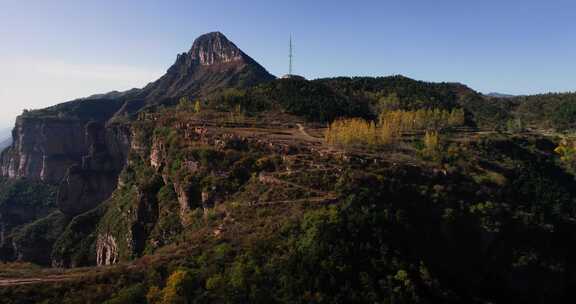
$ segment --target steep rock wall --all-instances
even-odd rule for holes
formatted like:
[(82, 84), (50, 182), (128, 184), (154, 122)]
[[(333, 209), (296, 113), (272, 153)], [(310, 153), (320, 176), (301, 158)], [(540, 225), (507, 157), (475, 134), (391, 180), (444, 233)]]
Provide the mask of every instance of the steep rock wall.
[(85, 140), (84, 129), (84, 122), (75, 120), (45, 119), (33, 117), (21, 116), (17, 119), (13, 133), (14, 144), (0, 155), (0, 173), (4, 176), (12, 178), (24, 177), (28, 179), (45, 181), (51, 183), (57, 183), (64, 177), (69, 166), (80, 161), (90, 150)]
[(62, 212), (72, 215), (79, 214), (87, 211), (97, 206), (110, 197), (117, 185), (117, 176), (124, 166), (125, 160), (130, 139), (129, 133), (127, 129), (123, 129), (105, 128), (102, 124), (91, 122), (84, 127), (85, 131), (85, 140), (89, 145), (89, 153), (83, 156), (81, 164), (77, 164), (69, 167), (60, 185), (58, 200), (59, 207)]

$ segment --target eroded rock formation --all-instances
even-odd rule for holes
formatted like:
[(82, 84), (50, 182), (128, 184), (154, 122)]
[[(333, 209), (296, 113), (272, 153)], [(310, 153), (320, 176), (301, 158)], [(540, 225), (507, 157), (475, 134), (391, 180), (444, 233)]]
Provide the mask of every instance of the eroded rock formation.
[(116, 239), (112, 235), (108, 234), (100, 234), (97, 239), (96, 246), (96, 257), (97, 265), (99, 266), (116, 264), (118, 262), (118, 258), (119, 254)]

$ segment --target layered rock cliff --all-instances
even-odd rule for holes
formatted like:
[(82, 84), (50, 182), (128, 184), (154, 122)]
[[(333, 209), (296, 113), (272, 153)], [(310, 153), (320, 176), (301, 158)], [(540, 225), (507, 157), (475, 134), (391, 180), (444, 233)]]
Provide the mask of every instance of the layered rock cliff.
[(70, 120), (70, 121), (21, 116), (17, 119), (14, 131), (14, 144), (2, 153), (0, 170), (3, 176), (14, 178), (24, 177), (30, 179), (43, 181), (51, 183), (57, 183), (65, 176), (67, 168), (71, 165), (81, 161), (82, 157), (88, 153), (88, 149), (83, 130), (84, 126), (82, 121)]

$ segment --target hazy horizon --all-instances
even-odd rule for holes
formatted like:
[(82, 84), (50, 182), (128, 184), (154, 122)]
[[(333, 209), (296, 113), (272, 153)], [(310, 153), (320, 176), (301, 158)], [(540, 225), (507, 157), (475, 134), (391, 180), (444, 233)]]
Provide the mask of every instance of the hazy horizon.
[(576, 91), (576, 61), (572, 59), (576, 51), (576, 38), (572, 32), (576, 25), (576, 4), (564, 0), (544, 1), (507, 1), (503, 3), (492, 0), (479, 3), (412, 1), (397, 3), (376, 2), (335, 4), (327, 1), (278, 3), (255, 1), (248, 4), (235, 2), (197, 3), (175, 1), (168, 4), (153, 0), (139, 1), (84, 3), (68, 0), (57, 0), (52, 2), (0, 0), (0, 103), (4, 106), (0, 118), (0, 128), (8, 128), (23, 109), (35, 109), (98, 93), (141, 87), (161, 76), (175, 60), (176, 54), (187, 51), (196, 37), (209, 31), (220, 31), (273, 74), (280, 76), (287, 72), (288, 37), (293, 34), (296, 46), (295, 72), (310, 79), (337, 76), (385, 76), (399, 74), (419, 80), (439, 82), (459, 82), (483, 93), (493, 92), (517, 95)]

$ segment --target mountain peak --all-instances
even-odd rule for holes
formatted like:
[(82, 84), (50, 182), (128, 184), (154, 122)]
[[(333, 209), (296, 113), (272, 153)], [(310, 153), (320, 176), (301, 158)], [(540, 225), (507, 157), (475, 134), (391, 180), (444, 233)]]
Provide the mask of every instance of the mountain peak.
[(193, 62), (195, 62), (201, 65), (212, 65), (214, 64), (231, 62), (241, 60), (244, 55), (240, 49), (235, 44), (228, 40), (226, 36), (219, 32), (211, 32), (198, 37), (194, 42), (192, 47), (188, 53), (189, 59)]
[(161, 78), (144, 88), (144, 98), (148, 101), (158, 102), (166, 98), (173, 98), (186, 95), (196, 97), (205, 96), (221, 88), (238, 88), (251, 86), (263, 82), (275, 79), (273, 75), (269, 74), (262, 66), (242, 51), (221, 32), (211, 32), (196, 38), (189, 52), (178, 55), (176, 61)]

